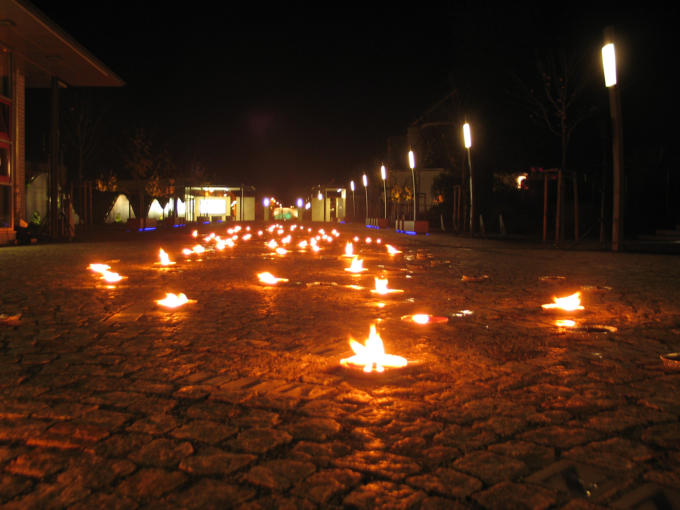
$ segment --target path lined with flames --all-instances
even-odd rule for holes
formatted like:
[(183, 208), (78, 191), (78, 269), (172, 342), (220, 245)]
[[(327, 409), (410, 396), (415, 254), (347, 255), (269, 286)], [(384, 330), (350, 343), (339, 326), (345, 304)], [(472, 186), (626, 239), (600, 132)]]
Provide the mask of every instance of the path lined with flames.
[(540, 250), (441, 235), (418, 238), (349, 226), (327, 227), (294, 224), (240, 225), (180, 230), (162, 238), (151, 233), (144, 241), (2, 248), (0, 255), (5, 287), (0, 296), (0, 501), (7, 508), (95, 508), (157, 505), (167, 508), (440, 508), (559, 507), (566, 504), (633, 507), (650, 501), (680, 505), (680, 372), (664, 366), (659, 355), (680, 350), (680, 307), (676, 296), (680, 275), (676, 257)]

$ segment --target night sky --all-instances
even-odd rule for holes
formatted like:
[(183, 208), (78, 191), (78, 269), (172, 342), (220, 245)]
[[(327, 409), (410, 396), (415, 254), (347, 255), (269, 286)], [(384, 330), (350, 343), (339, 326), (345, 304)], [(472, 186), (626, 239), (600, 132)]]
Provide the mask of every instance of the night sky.
[(168, 147), (180, 166), (196, 159), (227, 184), (248, 183), (289, 200), (314, 184), (333, 179), (342, 183), (375, 165), (385, 156), (387, 136), (404, 135), (409, 124), (454, 88), (473, 125), (476, 155), (481, 172), (559, 165), (559, 144), (531, 121), (516, 99), (513, 75), (529, 83), (536, 78), (536, 55), (558, 46), (581, 55), (590, 101), (598, 110), (574, 140), (572, 159), (585, 168), (602, 164), (601, 124), (608, 116), (607, 95), (602, 83), (599, 55), (604, 25), (613, 25), (620, 37), (620, 69), (626, 140), (636, 137), (643, 146), (653, 142), (673, 152), (668, 119), (677, 113), (677, 93), (662, 67), (677, 19), (677, 11), (651, 7), (624, 10), (592, 9), (564, 2), (543, 7), (480, 7), (470, 2), (452, 3), (449, 8), (337, 6), (320, 2), (316, 7), (237, 7), (224, 3), (113, 2), (34, 1), (35, 5), (122, 78), (127, 86), (110, 94), (117, 105), (111, 113), (122, 132), (141, 125)]

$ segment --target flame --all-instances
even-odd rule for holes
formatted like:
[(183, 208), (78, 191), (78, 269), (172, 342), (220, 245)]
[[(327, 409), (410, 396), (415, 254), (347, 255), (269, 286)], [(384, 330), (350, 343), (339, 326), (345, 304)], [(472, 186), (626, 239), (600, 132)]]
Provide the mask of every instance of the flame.
[(298, 248), (303, 249), (303, 250), (307, 248), (308, 244), (309, 243), (305, 240), (303, 240), (298, 243)]
[(109, 283), (115, 283), (121, 281), (124, 277), (119, 274), (119, 273), (106, 270), (105, 270), (101, 272), (102, 276), (102, 279)]
[(392, 289), (388, 288), (388, 279), (382, 279), (375, 277), (375, 289), (371, 290), (372, 293), (383, 295), (391, 293), (397, 293), (404, 291), (400, 289)]
[(193, 252), (193, 250), (188, 248), (184, 248), (182, 251), (182, 253), (186, 256), (188, 256), (192, 254)]
[(555, 321), (555, 325), (558, 327), (565, 327), (569, 328), (574, 327), (576, 326), (576, 322), (574, 320), (566, 319), (559, 319)]
[(110, 266), (106, 264), (96, 263), (91, 263), (88, 267), (88, 269), (94, 272), (102, 274), (110, 269)]
[(166, 297), (162, 299), (155, 301), (160, 305), (164, 306), (168, 308), (176, 308), (188, 303), (194, 300), (189, 300), (185, 294), (183, 293), (176, 294), (172, 293), (166, 293)]
[(402, 252), (393, 246), (389, 244), (386, 244), (387, 251), (389, 255), (393, 255), (397, 254), (402, 253)]
[(267, 247), (273, 250), (277, 248), (278, 247), (278, 243), (273, 239), (272, 239), (267, 243)]
[(267, 271), (262, 273), (258, 273), (258, 277), (261, 282), (270, 285), (274, 285), (280, 282), (287, 282), (289, 279), (276, 277)]
[(159, 263), (164, 266), (173, 265), (175, 264), (175, 262), (170, 260), (168, 254), (161, 248), (160, 247), (159, 254), (160, 261)]
[(282, 247), (277, 247), (279, 248), (276, 248), (275, 252), (279, 255), (283, 256), (284, 255), (289, 251)]
[(205, 248), (201, 245), (195, 245), (193, 248), (193, 252), (197, 254), (200, 254), (205, 252)]
[(407, 365), (407, 361), (404, 357), (386, 354), (382, 340), (377, 332), (374, 324), (371, 324), (369, 337), (363, 345), (350, 337), (350, 345), (355, 355), (348, 358), (344, 358), (339, 362), (344, 366), (363, 366), (363, 371), (367, 373), (375, 372), (383, 372), (385, 367), (392, 368), (400, 368)]
[(444, 323), (448, 322), (448, 317), (433, 316), (428, 314), (424, 314), (420, 313), (420, 314), (407, 315), (402, 317), (401, 319), (410, 321), (420, 325), (423, 325), (435, 323)]
[(191, 235), (193, 236), (191, 237), (197, 238), (198, 234), (198, 231), (196, 230), (194, 230)]
[(349, 242), (346, 243), (344, 256), (349, 257), (353, 257), (354, 255), (353, 245), (352, 242), (347, 241)]
[(547, 304), (543, 304), (542, 307), (544, 309), (557, 309), (565, 311), (570, 311), (583, 310), (584, 308), (580, 303), (580, 291), (573, 294), (562, 298), (553, 297), (553, 303)]
[(244, 234), (241, 239), (245, 241), (247, 241), (251, 239), (252, 238), (252, 234), (248, 233), (246, 234)]
[(358, 256), (354, 256), (350, 266), (344, 270), (353, 273), (359, 273), (367, 270), (363, 267), (363, 260), (358, 258)]

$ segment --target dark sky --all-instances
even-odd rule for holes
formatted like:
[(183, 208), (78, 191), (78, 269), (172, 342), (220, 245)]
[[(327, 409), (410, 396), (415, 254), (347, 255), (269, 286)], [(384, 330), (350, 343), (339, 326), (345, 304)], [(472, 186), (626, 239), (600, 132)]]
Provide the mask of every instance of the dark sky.
[[(548, 166), (540, 147), (534, 147), (531, 130), (522, 138), (519, 133), (527, 118), (509, 97), (509, 75), (535, 76), (535, 54), (543, 48), (561, 46), (584, 53), (584, 69), (590, 69), (600, 83), (599, 52), (604, 25), (613, 24), (622, 37), (622, 53), (627, 59), (620, 70), (630, 83), (623, 100), (637, 106), (624, 116), (636, 125), (640, 116), (658, 117), (664, 108), (663, 94), (672, 92), (669, 82), (661, 77), (659, 51), (672, 40), (671, 21), (678, 20), (675, 11), (652, 7), (612, 11), (563, 2), (528, 8), (517, 3), (503, 8), (479, 7), (480, 3), (454, 2), (448, 7), (428, 8), (385, 5), (376, 7), (337, 5), (321, 2), (315, 7), (266, 7), (261, 3), (236, 8), (229, 2), (145, 2), (83, 2), (34, 0), (34, 4), (125, 80), (127, 86), (115, 94), (127, 116), (127, 126), (142, 125), (159, 136), (182, 163), (195, 158), (228, 183), (246, 182), (291, 198), (313, 184), (334, 178), (343, 183), (385, 156), (387, 136), (405, 134), (408, 124), (454, 87), (478, 126), (475, 150), (488, 154), (486, 165), (498, 166), (505, 154), (510, 165), (531, 161)], [(606, 108), (606, 93), (602, 92), (596, 99)], [(637, 96), (645, 90), (645, 107)], [(645, 73), (632, 73), (633, 64)]]

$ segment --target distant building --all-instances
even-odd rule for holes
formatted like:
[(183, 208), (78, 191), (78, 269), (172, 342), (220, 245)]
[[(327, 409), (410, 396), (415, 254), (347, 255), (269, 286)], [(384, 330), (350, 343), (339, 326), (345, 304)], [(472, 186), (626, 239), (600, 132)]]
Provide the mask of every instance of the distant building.
[[(26, 0), (0, 0), (0, 244), (15, 240), (14, 226), (21, 220), (27, 221), (26, 194), (25, 132), (25, 88), (52, 88), (53, 111), (57, 111), (59, 87), (114, 87), (123, 86), (124, 82), (69, 35)], [(59, 214), (58, 205), (61, 192), (59, 188), (56, 150), (52, 150), (50, 156), (50, 167), (48, 188), (49, 204), (47, 212), (52, 237), (58, 237)], [(58, 147), (58, 119), (53, 117), (50, 147)]]

